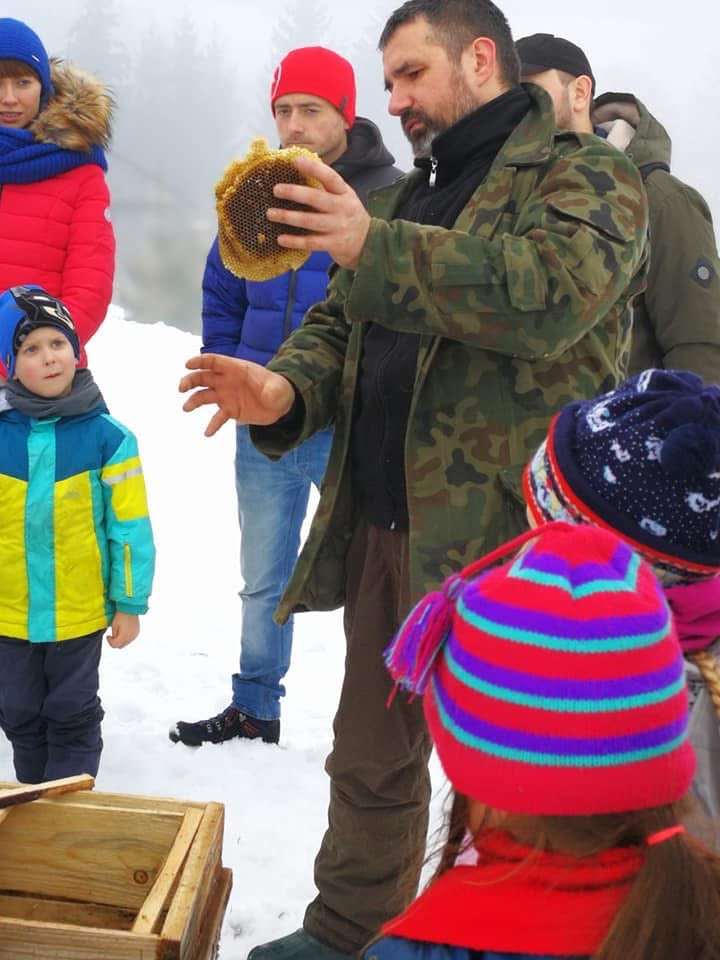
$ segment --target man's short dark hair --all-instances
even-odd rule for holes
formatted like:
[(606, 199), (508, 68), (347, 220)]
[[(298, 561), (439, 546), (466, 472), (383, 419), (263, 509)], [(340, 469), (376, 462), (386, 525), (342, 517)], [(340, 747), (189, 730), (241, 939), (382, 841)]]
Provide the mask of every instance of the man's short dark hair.
[(500, 80), (511, 87), (519, 82), (519, 62), (510, 27), (504, 13), (490, 0), (407, 0), (390, 15), (381, 34), (378, 47), (382, 51), (398, 27), (423, 16), (431, 26), (436, 40), (446, 51), (450, 59), (458, 62), (464, 50), (479, 36), (485, 36), (493, 40), (496, 46)]

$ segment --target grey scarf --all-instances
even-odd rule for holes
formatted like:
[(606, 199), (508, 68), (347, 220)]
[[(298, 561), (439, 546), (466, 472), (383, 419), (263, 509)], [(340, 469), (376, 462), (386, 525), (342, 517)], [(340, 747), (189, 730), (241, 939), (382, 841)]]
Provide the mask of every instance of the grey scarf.
[(64, 397), (54, 398), (43, 398), (27, 390), (17, 379), (8, 380), (5, 385), (5, 398), (10, 407), (34, 419), (42, 419), (50, 417), (63, 417), (81, 414), (105, 404), (104, 399), (89, 370), (83, 368), (75, 373), (70, 394)]

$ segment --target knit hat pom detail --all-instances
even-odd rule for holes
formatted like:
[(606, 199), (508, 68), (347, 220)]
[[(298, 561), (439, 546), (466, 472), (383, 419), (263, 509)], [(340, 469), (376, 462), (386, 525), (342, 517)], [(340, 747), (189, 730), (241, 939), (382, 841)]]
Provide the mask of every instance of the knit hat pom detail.
[[(453, 574), (444, 581), (441, 590), (431, 591), (413, 608), (384, 654), (385, 663), (395, 683), (394, 691), (399, 687), (415, 694), (425, 694), (428, 680), (436, 660), (447, 640), (459, 597), (471, 578), (475, 577), (507, 555), (516, 551), (526, 542), (538, 538), (540, 530), (528, 530), (511, 541), (473, 562), (459, 573)], [(558, 530), (572, 531), (572, 525), (558, 521), (554, 526)]]
[(424, 695), (429, 675), (436, 658), (446, 639), (451, 625), (455, 599), (465, 583), (460, 575), (454, 574), (445, 581), (441, 591), (431, 591), (415, 606), (386, 650), (384, 656), (386, 665), (397, 686), (416, 694)]
[(671, 430), (663, 442), (660, 452), (660, 463), (670, 479), (682, 482), (706, 476), (716, 469), (720, 456), (720, 435), (717, 431), (702, 423), (691, 422), (680, 425)]

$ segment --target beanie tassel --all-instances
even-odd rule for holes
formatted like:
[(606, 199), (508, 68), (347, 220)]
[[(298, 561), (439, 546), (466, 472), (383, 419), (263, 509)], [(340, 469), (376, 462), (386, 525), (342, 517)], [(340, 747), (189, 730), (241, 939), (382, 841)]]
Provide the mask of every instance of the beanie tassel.
[[(462, 572), (452, 575), (446, 579), (440, 591), (432, 591), (420, 600), (405, 620), (384, 653), (385, 664), (395, 682), (387, 701), (388, 708), (391, 704), (399, 687), (411, 691), (410, 701), (416, 695), (425, 693), (429, 675), (435, 660), (446, 640), (450, 629), (455, 602), (467, 580), (531, 540), (537, 538), (546, 526), (527, 531), (466, 567)], [(549, 525), (558, 529), (573, 530), (572, 525), (562, 521), (557, 521)]]
[(446, 580), (441, 591), (433, 591), (425, 596), (410, 613), (384, 654), (385, 663), (395, 682), (389, 703), (398, 687), (411, 691), (412, 697), (425, 692), (429, 674), (435, 659), (446, 639), (450, 626), (455, 597), (465, 582), (460, 575), (454, 574)]

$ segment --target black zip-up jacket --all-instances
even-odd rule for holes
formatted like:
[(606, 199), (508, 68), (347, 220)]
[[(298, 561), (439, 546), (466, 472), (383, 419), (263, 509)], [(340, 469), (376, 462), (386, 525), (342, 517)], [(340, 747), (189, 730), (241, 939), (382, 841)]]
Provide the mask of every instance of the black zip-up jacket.
[[(364, 336), (361, 363), (359, 398), (354, 415), (351, 452), (356, 499), (364, 516), (371, 524), (385, 529), (408, 530), (408, 516), (405, 477), (404, 444), (415, 377), (419, 339), (416, 335), (394, 331), (377, 324), (369, 324)], [(397, 218), (418, 223), (451, 227), (473, 193), (485, 178), (500, 149), (530, 107), (530, 97), (519, 85), (466, 116), (432, 142), (432, 157), (416, 159), (415, 165), (427, 171), (427, 180), (421, 181), (397, 213)]]

